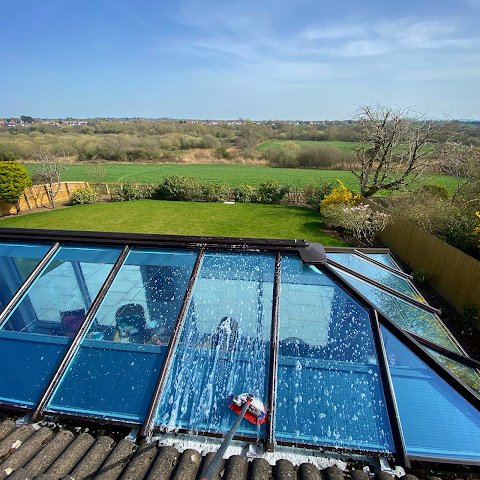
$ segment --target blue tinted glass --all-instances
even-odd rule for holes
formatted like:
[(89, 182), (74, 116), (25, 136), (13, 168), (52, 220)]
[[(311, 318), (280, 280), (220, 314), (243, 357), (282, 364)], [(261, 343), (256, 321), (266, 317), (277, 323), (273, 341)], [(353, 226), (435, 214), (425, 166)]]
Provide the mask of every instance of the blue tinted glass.
[(480, 460), (480, 413), (384, 327), (382, 325), (382, 330), (398, 408), (407, 451), (408, 455), (415, 455)]
[(435, 315), (402, 300), (352, 276), (338, 269), (335, 270), (341, 275), (353, 286), (358, 290), (385, 314), (402, 327), (420, 335), (456, 352), (461, 352), (451, 336), (440, 321)]
[(52, 245), (20, 243), (2, 242), (0, 244), (0, 311), (4, 308), (22, 284), (38, 264), (42, 258)]
[(420, 301), (421, 299), (418, 294), (411, 284), (406, 279), (395, 274), (381, 267), (371, 263), (353, 254), (345, 254), (336, 253), (332, 254), (328, 254), (328, 257), (376, 281)]
[(57, 388), (48, 406), (48, 410), (143, 422), (185, 293), (197, 253), (193, 251), (134, 249), (129, 254), (108, 292), (76, 355)]
[(384, 263), (384, 264), (393, 268), (398, 269), (397, 265), (388, 254), (365, 254), (368, 256), (377, 261)]
[(282, 277), (280, 303), (280, 336), (275, 434), (276, 440), (282, 440), (381, 451), (393, 451), (393, 444), (368, 313), (329, 278), (311, 265), (303, 265), (299, 257), (291, 255), (282, 255)]
[(0, 332), (0, 400), (10, 403), (24, 405), (31, 405), (35, 404), (84, 318), (85, 314), (106, 278), (120, 252), (120, 248), (100, 247), (75, 247), (63, 246), (23, 297), (4, 323)]
[[(252, 393), (265, 404), (267, 392), (267, 379), (270, 344), (271, 312), (275, 256), (266, 254), (210, 253), (205, 256), (172, 365), (156, 419), (156, 424), (166, 428), (183, 428), (221, 432), (227, 432), (237, 416), (228, 409), (227, 398), (229, 394)], [(237, 431), (259, 436), (263, 435), (263, 430), (244, 420)]]

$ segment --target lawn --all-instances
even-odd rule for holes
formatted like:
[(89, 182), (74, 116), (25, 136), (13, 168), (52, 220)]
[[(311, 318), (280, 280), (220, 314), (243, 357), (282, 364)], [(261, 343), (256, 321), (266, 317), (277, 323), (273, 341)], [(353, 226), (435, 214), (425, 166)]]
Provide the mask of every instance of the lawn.
[(321, 230), (321, 221), (317, 212), (304, 207), (256, 204), (239, 204), (176, 202), (152, 200), (142, 200), (133, 202), (124, 202), (83, 205), (0, 219), (0, 227), (33, 228), (104, 231), (189, 235), (301, 239), (318, 242), (325, 245), (342, 246), (348, 245), (323, 234)]
[[(226, 184), (233, 188), (245, 184), (255, 187), (259, 186), (262, 181), (273, 179), (282, 184), (289, 184), (298, 189), (306, 183), (321, 179), (335, 183), (338, 178), (349, 188), (357, 192), (359, 191), (358, 181), (350, 171), (330, 170), (279, 168), (256, 166), (232, 165), (186, 164), (105, 164), (107, 175), (105, 181), (111, 183), (115, 183), (123, 181), (148, 182), (159, 183), (166, 177), (174, 174), (184, 176), (196, 177), (201, 180), (208, 180)], [(62, 175), (62, 181), (91, 181), (83, 165), (69, 165)], [(455, 178), (438, 175), (431, 175), (424, 183), (437, 183), (445, 185), (451, 192), (454, 186)], [(24, 164), (30, 176), (34, 174), (35, 164)]]
[[(358, 143), (354, 142), (328, 141), (310, 141), (294, 140), (294, 142), (300, 145), (312, 145), (321, 146), (323, 145), (332, 147), (337, 148), (343, 151), (351, 151), (353, 148), (358, 146)], [(268, 148), (273, 147), (280, 147), (282, 143), (283, 143), (289, 140), (272, 140), (261, 143), (257, 148), (258, 151), (262, 151)]]

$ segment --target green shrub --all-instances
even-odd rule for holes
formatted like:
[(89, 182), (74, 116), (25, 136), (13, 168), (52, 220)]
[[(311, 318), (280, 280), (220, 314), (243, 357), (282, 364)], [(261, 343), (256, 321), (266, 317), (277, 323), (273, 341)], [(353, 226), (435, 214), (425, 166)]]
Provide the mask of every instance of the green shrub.
[(228, 201), (229, 197), (230, 188), (225, 184), (206, 181), (201, 183), (201, 187), (202, 195), (201, 200), (208, 202), (223, 202)]
[(473, 302), (469, 301), (463, 304), (463, 308), (465, 324), (468, 332), (471, 333), (477, 326), (479, 318), (479, 308), (477, 304)]
[(69, 202), (73, 205), (87, 204), (91, 204), (95, 203), (99, 201), (99, 194), (92, 189), (87, 187), (81, 187), (70, 193), (69, 198)]
[(241, 185), (234, 190), (234, 196), (235, 202), (242, 203), (251, 203), (255, 196), (255, 190), (251, 187), (247, 185)]
[(16, 153), (10, 152), (0, 152), (0, 161), (15, 161), (18, 159), (17, 155), (14, 154)]
[(432, 278), (434, 274), (428, 270), (426, 269), (420, 269), (412, 271), (412, 275), (414, 281), (421, 285), (428, 283), (428, 281)]
[(117, 201), (131, 201), (144, 199), (148, 198), (152, 198), (156, 194), (157, 190), (156, 186), (152, 184), (144, 183), (137, 184), (135, 183), (127, 182), (119, 185), (118, 189), (112, 196), (112, 200)]
[(279, 204), (284, 198), (286, 194), (290, 192), (291, 188), (290, 186), (283, 186), (274, 180), (266, 180), (260, 184), (258, 191), (257, 198), (258, 203)]
[(448, 190), (445, 186), (437, 184), (425, 184), (427, 185), (423, 185), (420, 189), (422, 191), (443, 199), (447, 199), (450, 198), (450, 194)]
[(24, 166), (14, 161), (4, 161), (0, 163), (0, 200), (16, 205), (17, 213), (20, 211), (19, 200), (20, 196), (24, 193), (25, 188), (31, 185), (32, 183), (28, 174)]
[(196, 177), (186, 177), (174, 175), (166, 177), (160, 185), (159, 190), (161, 198), (168, 200), (181, 201), (200, 201), (203, 195), (201, 182)]
[(331, 194), (335, 186), (331, 183), (323, 180), (318, 180), (314, 183), (306, 184), (303, 188), (303, 196), (307, 205), (319, 210), (320, 206), (320, 202), (327, 196)]

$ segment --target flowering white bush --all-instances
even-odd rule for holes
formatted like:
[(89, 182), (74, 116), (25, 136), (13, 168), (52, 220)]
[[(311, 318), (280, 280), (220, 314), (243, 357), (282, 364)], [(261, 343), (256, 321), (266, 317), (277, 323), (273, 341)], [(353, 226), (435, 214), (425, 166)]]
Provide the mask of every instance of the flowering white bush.
[(339, 205), (331, 206), (325, 209), (322, 214), (326, 222), (335, 226), (339, 226), (350, 232), (362, 245), (371, 246), (377, 233), (381, 231), (390, 223), (392, 216), (383, 212), (375, 211), (368, 205), (360, 203), (359, 205), (350, 207), (339, 208)]

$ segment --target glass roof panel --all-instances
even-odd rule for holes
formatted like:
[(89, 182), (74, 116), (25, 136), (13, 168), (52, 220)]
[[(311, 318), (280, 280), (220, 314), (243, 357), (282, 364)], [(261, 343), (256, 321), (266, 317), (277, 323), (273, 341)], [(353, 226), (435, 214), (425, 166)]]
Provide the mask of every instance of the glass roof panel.
[[(228, 407), (227, 398), (229, 394), (252, 393), (265, 404), (267, 396), (267, 383), (270, 342), (275, 254), (234, 253), (218, 253), (212, 252), (205, 255), (163, 394), (156, 419), (156, 424), (165, 429), (182, 429), (227, 432), (237, 417)], [(263, 436), (264, 427), (258, 427), (244, 420), (239, 427), (238, 433), (259, 437)]]
[(4, 242), (0, 242), (0, 311), (3, 309), (23, 283), (39, 263), (51, 246), (46, 244), (37, 244)]
[(480, 378), (479, 374), (476, 369), (469, 367), (435, 351), (427, 348), (427, 350), (450, 370), (465, 383), (478, 393), (480, 393)]
[(75, 356), (52, 397), (47, 410), (130, 421), (143, 422), (186, 290), (197, 255), (197, 251), (183, 250), (132, 249), (117, 275)]
[(121, 250), (117, 247), (62, 246), (4, 322), (0, 331), (0, 400), (6, 403), (31, 406), (35, 404), (79, 327), (87, 311), (106, 278)]
[(367, 253), (366, 255), (371, 258), (378, 261), (383, 263), (386, 265), (395, 269), (399, 269), (398, 266), (388, 254), (375, 254)]
[(292, 255), (282, 255), (282, 279), (280, 300), (279, 361), (276, 411), (275, 416), (275, 437), (279, 440), (390, 452), (394, 449), (368, 313), (327, 276), (314, 267), (302, 264), (300, 257)]
[(480, 412), (477, 410), (384, 327), (381, 328), (384, 341), (406, 446), (407, 454), (412, 455), (478, 460), (480, 453)]
[(420, 308), (410, 304), (403, 300), (379, 289), (338, 269), (334, 269), (354, 287), (374, 304), (378, 308), (400, 326), (424, 337), (456, 352), (462, 353), (456, 343), (440, 321), (435, 315)]
[(327, 255), (327, 256), (352, 269), (382, 284), (394, 289), (399, 292), (409, 296), (417, 300), (422, 301), (420, 296), (407, 279), (390, 272), (379, 266), (373, 264), (353, 254), (332, 253)]

